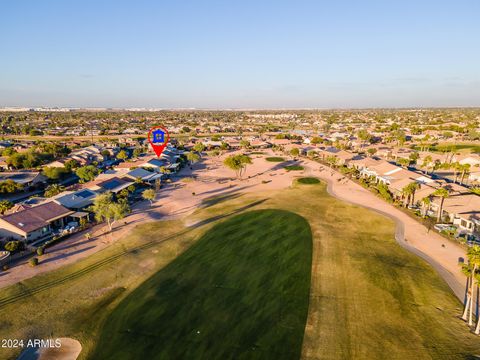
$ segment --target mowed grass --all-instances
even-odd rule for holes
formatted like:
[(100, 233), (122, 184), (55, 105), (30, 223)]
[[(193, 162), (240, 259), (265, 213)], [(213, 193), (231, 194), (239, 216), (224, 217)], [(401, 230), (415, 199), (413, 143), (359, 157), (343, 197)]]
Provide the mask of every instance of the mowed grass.
[(296, 182), (300, 184), (307, 185), (319, 184), (320, 182), (321, 181), (317, 178), (313, 177), (304, 177), (296, 179)]
[[(441, 143), (443, 144), (432, 145), (428, 146), (428, 150), (433, 152), (437, 152), (441, 153), (453, 151), (455, 152), (458, 151), (464, 151), (474, 153), (480, 153), (480, 145), (473, 143), (456, 144), (450, 143)], [(418, 150), (420, 150), (420, 146), (415, 146), (414, 148)]]
[(304, 167), (299, 165), (291, 165), (283, 167), (288, 171), (300, 171), (304, 170)]
[(300, 216), (283, 210), (260, 210), (241, 214), (217, 225), (200, 238), (194, 245), (124, 299), (107, 319), (99, 341), (90, 359), (296, 359), (300, 357), (309, 301), (312, 248), (312, 237), (308, 222)]
[[(271, 207), (288, 209), (307, 219), (313, 232), (313, 245), (312, 278), (309, 311), (302, 353), (302, 359), (467, 359), (480, 352), (480, 338), (471, 333), (465, 323), (458, 318), (462, 310), (462, 305), (432, 267), (424, 261), (400, 247), (394, 239), (395, 226), (391, 220), (366, 209), (334, 199), (327, 194), (325, 183), (314, 186), (295, 185), (291, 189), (273, 193), (258, 207)], [(252, 201), (247, 196), (209, 208), (209, 216), (237, 207), (242, 203)]]
[(282, 162), (286, 160), (282, 157), (266, 157), (265, 160), (271, 162)]
[[(66, 336), (78, 339), (82, 344), (81, 360), (89, 358), (96, 347), (112, 311), (149, 278), (163, 272), (170, 263), (193, 245), (215, 224), (237, 214), (255, 209), (284, 209), (298, 214), (308, 221), (313, 235), (313, 243), (310, 300), (301, 358), (312, 359), (473, 359), (473, 355), (480, 354), (480, 338), (470, 333), (468, 327), (458, 317), (461, 313), (461, 305), (445, 283), (427, 263), (400, 247), (394, 240), (394, 225), (392, 221), (363, 208), (346, 204), (329, 196), (323, 182), (314, 186), (306, 186), (295, 183), (292, 188), (222, 199), (200, 209), (186, 220), (188, 224), (200, 224), (196, 228), (186, 230), (180, 222), (156, 222), (143, 225), (126, 238), (120, 239), (112, 246), (87, 259), (48, 274), (25, 281), (13, 287), (0, 290), (0, 297), (25, 293), (29, 296), (0, 308), (0, 338), (44, 338)], [(127, 252), (124, 256), (83, 276), (68, 280), (41, 293), (33, 293), (32, 289), (41, 284), (62, 279), (118, 252)], [(0, 348), (0, 359), (14, 359), (20, 350)], [(134, 246), (150, 243), (153, 239), (158, 242), (155, 246), (133, 251)], [(143, 346), (137, 341), (130, 341), (123, 347), (133, 349)], [(177, 341), (180, 348), (193, 339), (188, 337)], [(194, 303), (186, 317), (195, 315), (197, 309)], [(174, 299), (169, 306), (176, 306), (181, 299)], [(275, 359), (274, 355), (263, 354), (265, 359)], [(160, 336), (158, 331), (144, 336)], [(212, 346), (224, 339), (223, 333)], [(201, 271), (208, 271), (208, 263)]]

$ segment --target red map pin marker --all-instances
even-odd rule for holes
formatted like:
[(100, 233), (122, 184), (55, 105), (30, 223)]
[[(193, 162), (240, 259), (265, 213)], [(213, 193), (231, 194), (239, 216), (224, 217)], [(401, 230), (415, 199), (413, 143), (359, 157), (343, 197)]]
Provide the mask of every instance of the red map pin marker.
[(148, 134), (148, 140), (157, 156), (158, 157), (160, 157), (163, 151), (167, 145), (169, 140), (169, 134), (166, 128), (162, 126), (157, 126), (152, 128), (151, 128)]

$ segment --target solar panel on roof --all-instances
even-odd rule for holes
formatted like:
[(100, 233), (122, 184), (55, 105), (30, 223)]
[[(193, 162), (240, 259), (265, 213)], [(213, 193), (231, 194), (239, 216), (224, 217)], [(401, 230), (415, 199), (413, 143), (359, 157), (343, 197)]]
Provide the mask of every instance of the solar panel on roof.
[(87, 198), (93, 195), (92, 194), (91, 192), (86, 190), (83, 190), (75, 194), (76, 196), (84, 198)]
[(121, 185), (121, 182), (117, 180), (112, 180), (107, 183), (102, 185), (102, 187), (108, 190), (111, 190)]

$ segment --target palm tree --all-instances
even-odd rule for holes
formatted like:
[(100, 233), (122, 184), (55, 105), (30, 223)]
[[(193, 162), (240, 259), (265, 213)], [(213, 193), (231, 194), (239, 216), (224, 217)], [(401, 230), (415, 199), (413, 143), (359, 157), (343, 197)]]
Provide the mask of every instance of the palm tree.
[(460, 164), (459, 166), (461, 173), (460, 183), (463, 184), (465, 176), (470, 173), (470, 164)]
[(450, 168), (452, 168), (454, 173), (454, 183), (456, 183), (457, 182), (458, 174), (459, 171), (461, 166), (462, 165), (457, 162), (455, 162), (450, 164)]
[[(480, 334), (480, 317), (478, 313), (479, 303), (479, 298), (478, 285), (480, 281), (480, 274), (477, 272), (473, 275), (477, 289), (476, 305), (477, 313), (477, 321), (474, 332), (477, 336), (478, 335)], [(472, 313), (473, 312), (471, 308), (470, 313), (470, 318)]]
[(430, 196), (426, 196), (428, 197), (424, 197), (421, 201), (423, 210), (423, 217), (426, 217), (429, 210), (430, 210), (431, 200)]
[(415, 203), (415, 194), (417, 189), (420, 189), (421, 184), (415, 181), (407, 185), (410, 187), (411, 197), (411, 205), (414, 205)]
[(403, 206), (407, 207), (410, 201), (411, 189), (410, 184), (409, 184), (405, 186), (404, 186), (401, 191), (403, 203)]
[[(463, 314), (462, 315), (462, 319), (468, 322), (469, 326), (473, 325), (473, 296), (475, 289), (478, 284), (478, 278), (477, 270), (480, 264), (480, 246), (474, 245), (468, 249), (467, 253), (468, 261), (467, 265), (462, 268), (462, 270), (467, 276), (467, 292), (464, 305), (465, 305)], [(480, 328), (477, 321), (477, 326), (480, 332)]]
[(402, 194), (407, 197), (406, 198), (406, 202), (405, 206), (406, 208), (409, 204), (413, 205), (414, 203), (414, 199), (416, 190), (420, 188), (420, 184), (414, 181), (405, 186), (402, 190)]
[(431, 156), (429, 155), (425, 157), (421, 166), (425, 168), (425, 174), (428, 174), (428, 170), (433, 160)]
[(435, 190), (435, 192), (431, 195), (442, 198), (441, 199), (437, 217), (437, 222), (441, 222), (441, 220), (443, 209), (444, 200), (449, 196), (449, 192), (447, 188), (442, 187)]

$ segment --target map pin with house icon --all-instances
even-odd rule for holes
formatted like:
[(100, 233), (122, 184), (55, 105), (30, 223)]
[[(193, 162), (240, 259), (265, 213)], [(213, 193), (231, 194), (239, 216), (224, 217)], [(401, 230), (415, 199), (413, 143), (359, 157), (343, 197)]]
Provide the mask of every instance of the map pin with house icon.
[(170, 137), (167, 129), (163, 126), (158, 126), (151, 128), (148, 134), (148, 140), (158, 158), (160, 157), (167, 145)]

